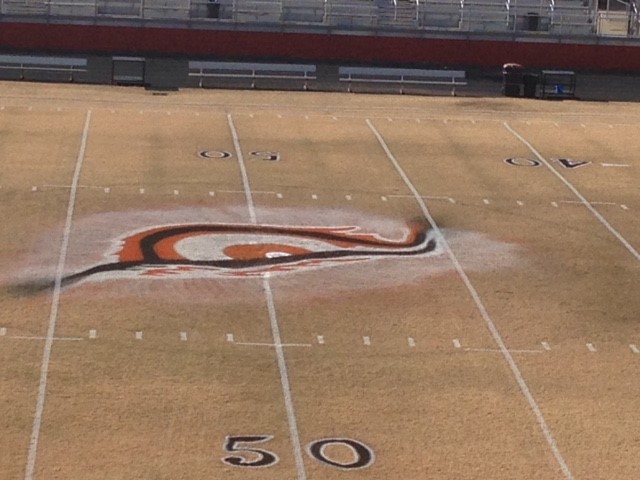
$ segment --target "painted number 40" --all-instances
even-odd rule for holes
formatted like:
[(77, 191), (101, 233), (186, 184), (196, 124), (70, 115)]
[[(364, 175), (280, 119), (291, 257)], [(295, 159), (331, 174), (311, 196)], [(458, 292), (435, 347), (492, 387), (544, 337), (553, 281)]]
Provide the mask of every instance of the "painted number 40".
[[(356, 440), (345, 438), (327, 438), (311, 442), (307, 447), (307, 452), (309, 456), (318, 461), (330, 466), (346, 470), (360, 469), (368, 467), (374, 463), (374, 453), (368, 446)], [(276, 464), (279, 460), (278, 456), (274, 453), (261, 447), (261, 444), (268, 442), (274, 438), (269, 435), (256, 435), (254, 436), (230, 436), (225, 439), (224, 446), (225, 451), (234, 454), (225, 457), (221, 460), (226, 464), (237, 467), (253, 468), (268, 467)]]

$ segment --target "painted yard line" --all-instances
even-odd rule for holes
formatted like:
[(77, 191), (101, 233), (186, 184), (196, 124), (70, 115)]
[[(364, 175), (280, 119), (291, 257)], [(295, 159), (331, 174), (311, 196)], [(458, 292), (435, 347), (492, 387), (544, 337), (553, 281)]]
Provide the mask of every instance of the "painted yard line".
[(86, 114), (80, 145), (72, 181), (59, 257), (57, 265), (48, 326), (41, 365), (37, 399), (25, 470), (24, 480), (33, 480), (34, 476), (40, 432), (46, 397), (49, 367), (58, 314), (62, 283), (70, 237), (80, 175), (85, 156), (91, 118), (91, 109)]
[[(613, 202), (593, 201), (592, 200), (591, 205), (617, 205), (617, 203)], [(571, 204), (576, 204), (581, 205), (584, 203), (580, 201), (564, 200), (565, 201), (561, 201), (558, 203)]]
[(453, 343), (454, 348), (461, 348), (461, 344), (459, 339), (453, 339), (452, 343)]
[(97, 337), (97, 331), (94, 329), (93, 329), (89, 331), (89, 338), (92, 339), (96, 339)]
[(180, 340), (183, 341), (187, 341), (188, 339), (188, 337), (187, 332), (180, 332)]
[(317, 340), (318, 344), (322, 345), (326, 343), (325, 342), (324, 336), (320, 335), (318, 337), (317, 335)]
[[(261, 279), (267, 307), (280, 377), (290, 435), (297, 475), (297, 480), (306, 480), (307, 476), (305, 468), (296, 416), (291, 391), (288, 373), (273, 296), (267, 272)], [(237, 132), (230, 113), (227, 117), (242, 178), (248, 211), (252, 223), (257, 225), (257, 218), (251, 189)]]
[[(9, 336), (6, 338), (25, 340), (46, 340), (49, 338), (45, 336)], [(80, 341), (84, 338), (77, 337), (55, 337), (51, 339), (54, 341)]]
[(229, 333), (227, 334), (226, 335), (226, 341), (232, 343), (234, 342), (234, 335), (230, 333)]
[[(438, 200), (447, 201), (450, 203), (455, 204), (456, 202), (454, 198), (447, 196), (422, 196), (421, 198), (429, 200)], [(414, 195), (408, 194), (392, 194), (387, 196), (390, 198), (414, 198)]]
[(525, 145), (529, 148), (532, 153), (561, 181), (565, 184), (593, 215), (600, 221), (603, 226), (608, 229), (611, 234), (615, 236), (624, 247), (634, 256), (637, 261), (640, 261), (640, 253), (616, 230), (608, 222), (591, 204), (581, 193), (544, 158), (527, 140), (514, 130), (505, 122), (503, 122), (504, 127), (509, 131)]
[(297, 480), (306, 480), (306, 474), (299, 435), (296, 416), (294, 408), (287, 368), (284, 353), (283, 346), (280, 334), (278, 321), (276, 313), (272, 290), (268, 278), (268, 273), (263, 278), (263, 289), (265, 293), (275, 349), (280, 373), (282, 390), (285, 400), (285, 404), (289, 426), (290, 433), (297, 473)]
[(630, 167), (630, 165), (628, 164), (624, 164), (606, 163), (601, 163), (601, 166), (606, 167)]
[(544, 341), (540, 343), (544, 349), (544, 350), (549, 351), (551, 350), (551, 348), (548, 342)]
[(5, 336), (7, 333), (7, 328), (3, 327), (1, 328), (0, 329), (0, 336)]
[[(465, 348), (464, 351), (477, 352), (485, 352), (502, 353), (502, 349), (479, 348)], [(544, 350), (521, 349), (509, 349), (509, 353), (544, 353)]]
[(136, 331), (135, 334), (135, 339), (138, 340), (142, 340), (143, 338), (143, 332), (141, 331)]
[[(240, 194), (245, 195), (245, 194), (244, 190), (218, 190), (219, 193), (223, 193)], [(276, 193), (272, 191), (256, 191), (252, 190), (251, 193), (254, 195), (259, 194), (272, 195)]]
[(280, 348), (289, 347), (312, 347), (312, 344), (301, 344), (293, 343), (283, 344), (259, 342), (235, 342), (235, 345), (246, 346), (252, 346), (275, 347)]
[(409, 347), (415, 347), (416, 345), (415, 339), (411, 337), (407, 337), (409, 338), (407, 339)]
[(573, 476), (557, 445), (556, 441), (541, 411), (512, 355), (507, 348), (501, 335), (483, 303), (479, 295), (450, 246), (444, 237), (419, 193), (390, 150), (383, 138), (368, 118), (366, 122), (375, 136), (399, 175), (413, 194), (424, 216), (434, 231), (438, 240), (443, 246), (458, 274), (468, 291), (493, 338), (500, 350), (525, 398), (534, 414), (547, 443), (564, 475), (568, 479), (573, 480)]
[(239, 141), (239, 138), (231, 114), (227, 114), (228, 124), (232, 135), (234, 147), (235, 149), (239, 167), (241, 174), (247, 206), (251, 222), (257, 225), (257, 220), (252, 192), (251, 190), (242, 152)]
[(597, 350), (593, 343), (587, 343), (586, 345), (587, 349), (591, 352), (597, 352)]
[(638, 354), (640, 353), (640, 349), (634, 344), (630, 344), (629, 346), (632, 352)]
[(362, 339), (363, 339), (363, 343), (365, 346), (369, 346), (371, 345), (371, 341), (369, 336), (363, 336)]

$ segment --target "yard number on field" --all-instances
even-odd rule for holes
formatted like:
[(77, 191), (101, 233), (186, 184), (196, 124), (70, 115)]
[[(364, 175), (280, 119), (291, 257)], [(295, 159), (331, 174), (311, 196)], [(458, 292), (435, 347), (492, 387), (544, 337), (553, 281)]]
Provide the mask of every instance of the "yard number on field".
[[(511, 166), (524, 167), (538, 167), (542, 164), (539, 160), (527, 158), (519, 157), (514, 157), (510, 158), (506, 158), (504, 162)], [(564, 168), (571, 169), (587, 165), (591, 163), (590, 161), (576, 160), (568, 158), (555, 158), (551, 159), (561, 164)]]
[[(330, 466), (346, 470), (360, 469), (368, 467), (374, 462), (374, 453), (368, 446), (361, 442), (347, 438), (326, 438), (311, 442), (306, 449), (309, 456), (320, 462)], [(280, 458), (275, 453), (265, 449), (256, 447), (273, 439), (272, 435), (255, 435), (251, 436), (227, 436), (223, 446), (225, 451), (234, 454), (222, 458), (223, 462), (232, 466), (253, 468), (268, 467), (277, 464)], [(338, 450), (349, 451), (351, 459), (345, 461), (345, 456)]]

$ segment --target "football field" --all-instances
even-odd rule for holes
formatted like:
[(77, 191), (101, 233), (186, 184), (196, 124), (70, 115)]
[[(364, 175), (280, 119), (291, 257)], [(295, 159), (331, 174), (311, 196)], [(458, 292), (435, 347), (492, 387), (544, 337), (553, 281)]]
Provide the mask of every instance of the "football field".
[(134, 88), (0, 83), (0, 410), (0, 478), (8, 480), (212, 480), (633, 479), (640, 469), (640, 105), (620, 103), (551, 102), (503, 98), (450, 98), (297, 92), (183, 91), (160, 95)]

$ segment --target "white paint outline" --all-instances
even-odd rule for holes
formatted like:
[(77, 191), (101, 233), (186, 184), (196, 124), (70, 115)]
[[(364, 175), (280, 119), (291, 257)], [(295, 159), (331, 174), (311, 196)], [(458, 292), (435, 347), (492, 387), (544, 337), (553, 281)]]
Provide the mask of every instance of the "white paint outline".
[(86, 114), (82, 135), (71, 186), (59, 257), (56, 271), (49, 318), (49, 322), (43, 352), (35, 413), (30, 440), (24, 479), (33, 480), (34, 476), (40, 432), (45, 405), (49, 366), (57, 321), (61, 290), (62, 279), (64, 272), (78, 187), (82, 167), (84, 160), (92, 111), (88, 110)]
[(636, 259), (640, 262), (640, 253), (615, 229), (608, 222), (593, 206), (568, 180), (555, 169), (551, 165), (528, 141), (505, 122), (503, 122), (504, 127), (526, 146), (530, 149), (530, 150), (556, 177), (569, 188), (572, 192), (591, 213), (608, 229)]
[[(306, 480), (306, 473), (297, 423), (287, 368), (273, 296), (269, 280), (269, 273), (262, 275), (262, 284), (268, 311), (279, 372), (290, 434), (297, 474), (297, 480)], [(257, 225), (257, 218), (251, 190), (237, 131), (230, 112), (227, 116), (229, 128), (231, 133), (238, 163), (242, 178), (245, 196), (251, 222)]]
[[(412, 193), (426, 219), (436, 234), (437, 239), (443, 246), (458, 274), (467, 289), (496, 344), (499, 348), (515, 379), (522, 393), (535, 416), (539, 426), (557, 462), (565, 477), (569, 480), (574, 480), (573, 476), (557, 445), (556, 441), (542, 413), (514, 359), (507, 347), (501, 335), (483, 303), (479, 295), (450, 246), (442, 234), (420, 194), (400, 165), (382, 137), (370, 120), (366, 119), (366, 123), (375, 136), (399, 175)], [(548, 162), (541, 160), (544, 164)]]

